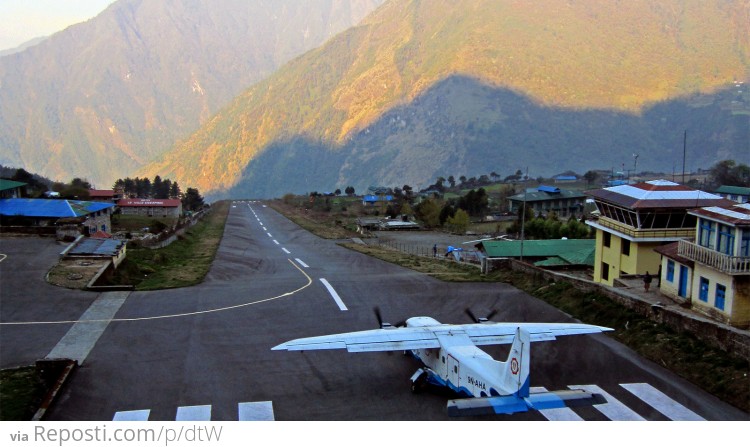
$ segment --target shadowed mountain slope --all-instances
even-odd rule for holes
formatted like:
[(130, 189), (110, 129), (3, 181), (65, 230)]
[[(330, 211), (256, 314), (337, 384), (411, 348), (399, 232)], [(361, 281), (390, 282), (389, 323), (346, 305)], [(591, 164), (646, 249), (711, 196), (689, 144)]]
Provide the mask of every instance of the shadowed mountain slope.
[[(220, 193), (236, 186), (253, 193), (251, 186), (261, 187), (264, 196), (287, 192), (280, 176), (289, 179), (288, 190), (297, 192), (353, 184), (387, 184), (392, 180), (420, 185), (436, 175), (459, 175), (526, 167), (540, 175), (569, 169), (605, 168), (631, 162), (636, 150), (677, 150), (681, 158), (683, 123), (704, 125), (693, 95), (713, 93), (747, 77), (750, 63), (750, 14), (747, 0), (723, 1), (666, 0), (662, 2), (578, 0), (501, 1), (390, 0), (358, 25), (284, 66), (279, 71), (246, 91), (182, 143), (140, 173), (194, 181), (202, 191)], [(711, 119), (719, 127), (698, 131), (713, 135), (706, 141), (721, 141), (720, 146), (704, 148), (692, 145), (694, 152), (743, 158), (742, 133), (747, 130), (741, 93), (739, 110), (717, 105)], [(669, 144), (654, 141), (649, 113), (663, 113), (659, 141), (675, 139)], [(660, 159), (660, 167), (670, 169), (675, 160)], [(271, 166), (276, 174), (271, 180), (265, 168)], [(304, 177), (301, 173), (314, 171), (315, 175)], [(716, 160), (706, 155), (706, 164)]]
[(747, 113), (734, 113), (731, 105), (737, 106), (737, 88), (733, 87), (716, 93), (660, 103), (646, 109), (640, 114), (611, 110), (582, 110), (542, 105), (528, 97), (463, 76), (453, 76), (437, 84), (409, 104), (395, 108), (338, 147), (302, 136), (275, 141), (254, 158), (243, 171), (240, 182), (227, 192), (221, 192), (216, 196), (277, 198), (287, 192), (298, 193), (331, 191), (351, 186), (363, 193), (369, 185), (411, 186), (416, 189), (427, 187), (439, 176), (469, 177), (496, 172), (504, 176), (528, 169), (532, 177), (553, 175), (570, 169), (582, 173), (589, 169), (633, 169), (633, 154), (639, 154), (637, 169), (681, 174), (684, 130), (688, 130), (688, 152), (685, 163), (689, 170), (709, 167), (717, 160), (729, 158), (750, 164), (750, 95), (745, 95), (742, 103)]

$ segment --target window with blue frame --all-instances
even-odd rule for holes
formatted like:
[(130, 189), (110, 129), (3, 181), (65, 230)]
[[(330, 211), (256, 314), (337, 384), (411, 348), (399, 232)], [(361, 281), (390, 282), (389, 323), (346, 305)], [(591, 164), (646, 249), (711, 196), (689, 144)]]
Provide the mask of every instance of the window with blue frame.
[(715, 304), (714, 304), (716, 308), (723, 311), (725, 306), (725, 302), (726, 286), (719, 284), (717, 284), (716, 289), (715, 300)]
[(672, 260), (667, 260), (667, 266), (666, 277), (667, 281), (672, 282), (674, 282), (675, 262)]
[(701, 277), (700, 278), (699, 293), (699, 297), (700, 301), (707, 302), (708, 302), (709, 283), (708, 279)]
[(713, 234), (716, 230), (715, 229), (715, 223), (711, 221), (703, 219), (700, 219), (699, 228), (699, 234), (698, 245), (709, 248), (713, 248)]
[(744, 229), (742, 233), (742, 237), (740, 245), (740, 251), (739, 255), (745, 257), (750, 257), (750, 229)]
[(734, 248), (735, 238), (732, 227), (725, 225), (718, 225), (718, 231), (717, 250), (722, 253), (727, 255), (732, 256), (734, 252)]

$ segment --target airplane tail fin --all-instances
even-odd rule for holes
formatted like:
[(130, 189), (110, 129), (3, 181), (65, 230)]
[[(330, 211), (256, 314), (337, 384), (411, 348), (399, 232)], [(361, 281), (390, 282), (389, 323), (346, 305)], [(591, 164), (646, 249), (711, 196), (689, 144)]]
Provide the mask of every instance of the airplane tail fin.
[(530, 383), (529, 379), (530, 365), (530, 354), (531, 338), (529, 333), (525, 330), (518, 327), (516, 332), (507, 361), (501, 362), (501, 379), (505, 389), (520, 397), (528, 397), (530, 392)]

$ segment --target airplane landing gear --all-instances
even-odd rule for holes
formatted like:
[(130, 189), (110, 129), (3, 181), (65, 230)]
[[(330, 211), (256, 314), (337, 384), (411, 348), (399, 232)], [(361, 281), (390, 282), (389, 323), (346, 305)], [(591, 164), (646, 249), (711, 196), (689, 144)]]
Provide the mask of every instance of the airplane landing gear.
[(413, 374), (410, 380), (411, 386), (411, 392), (417, 394), (424, 390), (427, 384), (428, 373), (424, 369), (420, 368)]

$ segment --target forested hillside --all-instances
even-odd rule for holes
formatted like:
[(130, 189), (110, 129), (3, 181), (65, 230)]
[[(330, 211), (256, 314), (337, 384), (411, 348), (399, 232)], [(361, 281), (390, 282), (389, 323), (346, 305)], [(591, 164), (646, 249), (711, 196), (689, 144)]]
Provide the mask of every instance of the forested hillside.
[(109, 187), (116, 178), (129, 175), (194, 131), (240, 92), (272, 73), (287, 61), (317, 46), (360, 20), (384, 0), (166, 0), (162, 1), (118, 0), (96, 18), (70, 27), (23, 51), (0, 57), (0, 163), (24, 168), (51, 178), (85, 177), (99, 187)]
[(631, 163), (636, 151), (650, 169), (670, 170), (681, 161), (683, 131), (691, 135), (688, 158), (696, 166), (727, 158), (747, 160), (748, 98), (739, 82), (747, 79), (750, 68), (750, 19), (747, 1), (639, 0), (624, 2), (590, 0), (478, 1), (473, 2), (397, 0), (386, 3), (358, 25), (289, 64), (248, 90), (206, 123), (204, 127), (142, 173), (162, 172), (173, 177), (198, 179), (201, 189), (219, 195), (228, 190), (269, 196), (349, 185), (387, 184), (395, 179), (418, 186), (440, 175), (459, 175), (528, 167), (537, 176), (569, 169), (609, 168)]

